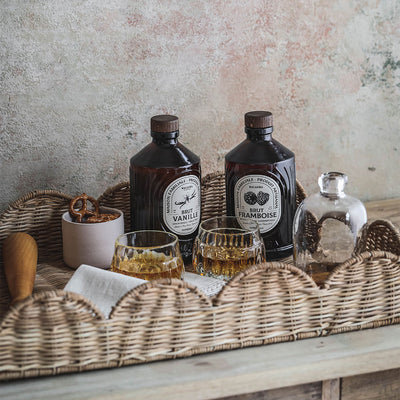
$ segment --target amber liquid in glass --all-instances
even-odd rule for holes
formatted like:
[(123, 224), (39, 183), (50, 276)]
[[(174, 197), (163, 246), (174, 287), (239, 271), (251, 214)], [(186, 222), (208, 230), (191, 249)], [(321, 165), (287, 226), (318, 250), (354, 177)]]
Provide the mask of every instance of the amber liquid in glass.
[[(265, 176), (273, 180), (280, 189), (280, 213), (279, 222), (269, 231), (263, 231), (262, 220), (259, 220), (260, 230), (266, 249), (266, 260), (277, 260), (292, 255), (293, 251), (292, 234), (292, 227), (296, 204), (296, 182), (294, 153), (272, 138), (270, 134), (262, 134), (263, 130), (256, 128), (253, 133), (250, 129), (246, 129), (247, 138), (225, 156), (226, 195), (227, 215), (235, 215), (235, 187), (240, 179), (248, 175)], [(255, 190), (254, 192), (246, 191), (247, 202), (255, 206), (249, 209), (255, 212), (243, 214), (248, 216), (259, 215), (260, 208), (259, 204), (265, 203), (267, 197), (261, 190)], [(265, 211), (260, 215), (266, 215)], [(272, 200), (268, 198), (267, 202)]]
[[(201, 177), (200, 158), (178, 142), (176, 137), (157, 139), (157, 137), (130, 160), (131, 220), (131, 231), (154, 229), (171, 232), (164, 219), (164, 194), (169, 185), (179, 178), (185, 176), (196, 176), (200, 181)], [(198, 229), (198, 224), (196, 230), (188, 234), (181, 234), (171, 231), (178, 236), (181, 254), (185, 264), (191, 263), (193, 241), (197, 235)], [(187, 210), (186, 218), (196, 218), (200, 221), (200, 210), (191, 208), (190, 204), (197, 200), (200, 192), (194, 194), (191, 190), (188, 196), (182, 198), (178, 209)]]
[(216, 277), (223, 276), (229, 278), (251, 266), (265, 261), (262, 252), (260, 248), (249, 249), (231, 248), (217, 248), (214, 246), (206, 246), (196, 248), (194, 256), (194, 266), (201, 264), (201, 271), (197, 267), (197, 272), (202, 275)]
[(111, 271), (146, 280), (152, 280), (164, 278), (173, 278), (180, 279), (184, 270), (183, 260), (178, 257), (174, 257), (152, 251), (151, 250), (135, 254), (131, 257), (127, 257), (121, 258), (117, 256), (114, 256), (111, 267)]

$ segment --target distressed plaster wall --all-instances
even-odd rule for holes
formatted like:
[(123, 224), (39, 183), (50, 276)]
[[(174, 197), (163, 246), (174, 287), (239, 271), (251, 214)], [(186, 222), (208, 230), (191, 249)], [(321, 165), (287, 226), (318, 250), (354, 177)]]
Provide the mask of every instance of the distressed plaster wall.
[(298, 177), (309, 192), (315, 191), (318, 174), (331, 170), (339, 170), (349, 174), (349, 192), (365, 200), (378, 199), (400, 196), (399, 162), (400, 158), (400, 0), (320, 0), (250, 0), (246, 1), (174, 0), (119, 1), (115, 0), (80, 1), (76, 0), (2, 0), (0, 4), (0, 211), (9, 202), (34, 189), (54, 188), (72, 194), (84, 191), (95, 196), (110, 186), (128, 178), (128, 159), (149, 141), (149, 118), (157, 113), (171, 113), (181, 117), (181, 141), (201, 156), (204, 174), (222, 168), (224, 154), (243, 139), (243, 113), (255, 109), (268, 109), (274, 113), (275, 137), (296, 152)]

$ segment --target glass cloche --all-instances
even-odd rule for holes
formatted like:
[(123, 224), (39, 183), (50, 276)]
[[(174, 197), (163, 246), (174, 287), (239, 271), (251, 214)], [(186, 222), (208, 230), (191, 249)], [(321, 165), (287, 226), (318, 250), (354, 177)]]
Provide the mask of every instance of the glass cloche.
[(343, 262), (352, 256), (363, 227), (367, 221), (367, 214), (363, 203), (359, 200), (346, 194), (344, 190), (348, 179), (345, 174), (337, 172), (328, 172), (320, 176), (318, 180), (320, 192), (307, 197), (300, 205), (296, 212), (293, 225), (294, 257), (295, 265), (313, 277), (317, 283), (322, 283), (335, 266)]

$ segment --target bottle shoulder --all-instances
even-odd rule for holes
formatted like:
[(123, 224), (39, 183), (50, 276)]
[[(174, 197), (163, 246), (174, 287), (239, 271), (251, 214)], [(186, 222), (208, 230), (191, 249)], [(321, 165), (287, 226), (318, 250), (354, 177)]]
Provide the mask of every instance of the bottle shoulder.
[(364, 205), (360, 200), (349, 195), (345, 195), (337, 198), (331, 198), (324, 196), (319, 193), (314, 193), (305, 198), (299, 207), (299, 214), (311, 213), (318, 221), (330, 215), (343, 215), (344, 221), (349, 221), (353, 219), (360, 219), (364, 224), (367, 220), (367, 213)]
[(172, 145), (158, 145), (152, 142), (151, 142), (131, 158), (130, 161), (131, 166), (135, 166), (153, 168), (173, 168), (193, 165), (194, 164), (200, 164), (200, 158), (195, 154), (179, 142)]
[(271, 164), (276, 163), (294, 158), (295, 156), (293, 152), (274, 139), (262, 141), (256, 141), (245, 139), (225, 156), (225, 161), (242, 164)]

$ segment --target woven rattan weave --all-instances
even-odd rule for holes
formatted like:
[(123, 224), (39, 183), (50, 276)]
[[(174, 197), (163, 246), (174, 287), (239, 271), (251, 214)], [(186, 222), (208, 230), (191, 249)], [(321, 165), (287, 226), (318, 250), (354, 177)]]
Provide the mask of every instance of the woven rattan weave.
[[(210, 298), (185, 282), (177, 280), (162, 280), (147, 283), (132, 290), (119, 301), (109, 319), (105, 319), (94, 305), (80, 295), (65, 292), (61, 290), (74, 272), (62, 263), (61, 216), (66, 210), (71, 197), (54, 191), (39, 191), (30, 194), (11, 204), (0, 218), (0, 245), (11, 232), (22, 231), (30, 233), (37, 241), (39, 249), (39, 262), (33, 295), (11, 308), (2, 268), (0, 284), (0, 380), (121, 366), (215, 351), (319, 336), (400, 322), (400, 235), (392, 225), (385, 221), (377, 221), (367, 227), (357, 249), (364, 252), (336, 268), (322, 287), (318, 287), (307, 275), (289, 263), (268, 263), (250, 268), (234, 277), (216, 297)], [(224, 180), (222, 172), (205, 176), (202, 183), (203, 218), (225, 214)], [(99, 199), (101, 204), (122, 209), (129, 227), (129, 185), (124, 183), (106, 191)], [(298, 203), (306, 195), (298, 183)]]

